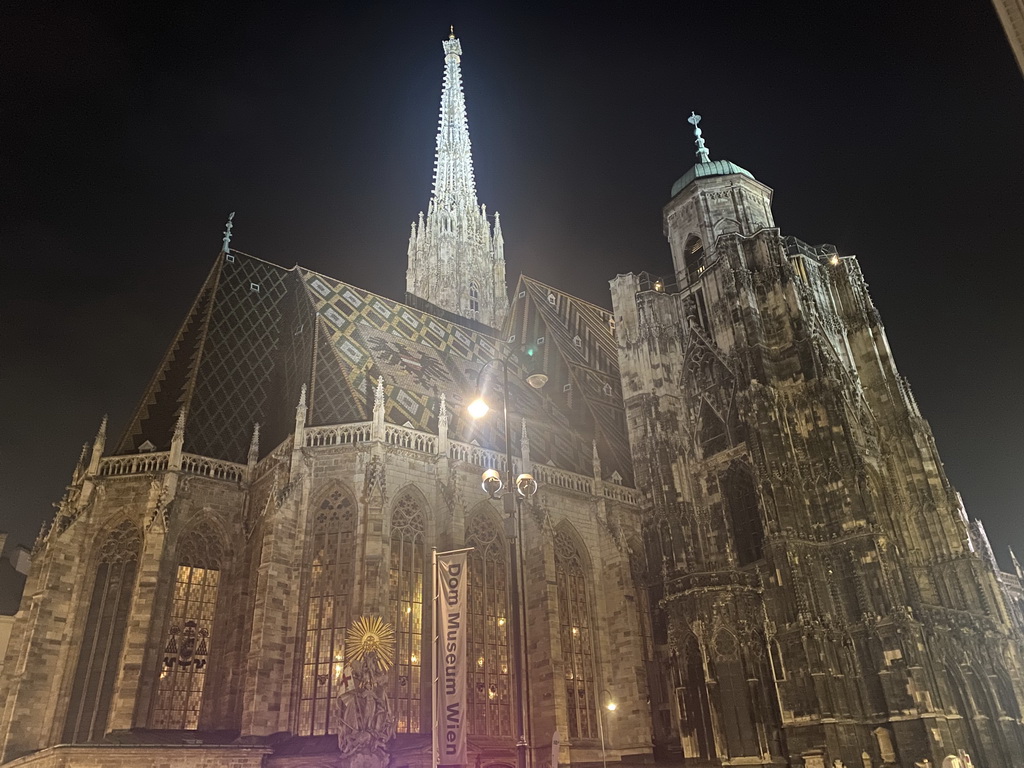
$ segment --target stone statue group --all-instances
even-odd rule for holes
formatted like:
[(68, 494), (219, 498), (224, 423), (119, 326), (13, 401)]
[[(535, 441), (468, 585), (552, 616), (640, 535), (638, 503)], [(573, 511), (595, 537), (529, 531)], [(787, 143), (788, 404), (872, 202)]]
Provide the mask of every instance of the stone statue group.
[(336, 722), (339, 723), (338, 740), (339, 749), (348, 768), (383, 768), (389, 763), (385, 747), (395, 733), (395, 722), (387, 690), (387, 670), (376, 651), (367, 651), (351, 666), (351, 685), (335, 701)]

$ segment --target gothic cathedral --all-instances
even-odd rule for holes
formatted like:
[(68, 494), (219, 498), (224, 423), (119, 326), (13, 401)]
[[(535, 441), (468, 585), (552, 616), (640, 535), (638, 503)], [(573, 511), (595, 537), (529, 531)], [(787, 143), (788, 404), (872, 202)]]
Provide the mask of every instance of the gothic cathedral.
[[(385, 678), (392, 729), (385, 756), (392, 768), (430, 767), (434, 662), (430, 551), (468, 548), (468, 758), (476, 768), (510, 768), (524, 739), (530, 768), (642, 763), (687, 766), (910, 768), (957, 754), (987, 768), (1024, 766), (1024, 572), (1000, 572), (981, 524), (970, 519), (944, 473), (929, 428), (895, 362), (855, 258), (781, 234), (772, 217), (772, 190), (736, 164), (711, 158), (693, 114), (698, 162), (676, 182), (663, 214), (674, 274), (622, 274), (611, 281), (612, 312), (525, 276), (508, 296), (500, 220), (477, 201), (461, 74), (462, 45), (453, 35), (443, 42), (444, 70), (433, 192), (409, 235), (407, 293), (401, 303), (301, 267), (284, 268), (231, 247), (230, 221), (220, 252), (120, 439), (107, 441), (106, 420), (80, 459), (53, 522), (40, 536), (0, 682), (0, 764), (12, 766), (356, 768), (359, 762), (339, 750), (339, 698), (350, 684), (345, 632), (361, 617), (379, 617), (394, 629), (394, 661)], [(482, 470), (531, 472), (539, 487), (520, 512), (526, 707), (517, 700), (512, 655), (510, 527), (503, 508), (479, 489)], [(483, 380), (514, 418), (472, 420), (465, 410)], [(538, 365), (548, 380), (541, 390), (525, 382)], [(508, 384), (488, 375), (497, 359), (506, 365)]]

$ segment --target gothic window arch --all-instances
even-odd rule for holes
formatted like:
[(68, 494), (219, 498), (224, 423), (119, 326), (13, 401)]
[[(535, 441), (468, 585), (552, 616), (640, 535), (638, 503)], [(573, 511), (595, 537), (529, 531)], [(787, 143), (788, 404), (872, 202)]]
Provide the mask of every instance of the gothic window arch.
[(567, 713), (570, 739), (588, 739), (598, 737), (595, 703), (597, 697), (593, 638), (593, 624), (587, 587), (588, 575), (581, 546), (569, 532), (563, 529), (556, 532), (554, 544), (556, 581), (561, 644), (564, 670)]
[(704, 458), (708, 458), (728, 448), (729, 443), (725, 423), (707, 400), (702, 400), (700, 411), (700, 441)]
[(747, 565), (763, 558), (764, 533), (758, 501), (758, 497), (750, 471), (740, 463), (734, 463), (723, 475), (720, 481), (723, 499), (732, 527), (734, 546), (737, 559), (740, 566)]
[(469, 296), (469, 307), (471, 316), (476, 318), (479, 314), (480, 308), (480, 295), (478, 287), (474, 282), (470, 282), (468, 290)]
[(421, 731), (421, 678), (423, 647), (423, 608), (425, 519), (422, 507), (413, 495), (406, 493), (399, 498), (392, 513), (390, 544), (389, 588), (390, 600), (390, 618), (395, 628), (396, 640), (395, 662), (392, 671), (392, 699), (399, 733), (415, 733)]
[(349, 618), (349, 592), (353, 577), (354, 536), (357, 518), (356, 505), (351, 495), (338, 486), (328, 491), (312, 509), (309, 538), (309, 554), (306, 560), (305, 620), (297, 729), (299, 735), (321, 735), (337, 730), (331, 720), (331, 704), (338, 694), (337, 688), (344, 673), (344, 636)]
[(509, 614), (509, 586), (507, 546), (498, 525), (488, 512), (481, 512), (472, 517), (467, 527), (466, 545), (473, 548), (468, 557), (469, 565), (469, 719), (471, 732), (476, 735), (512, 736), (512, 713), (513, 699), (510, 681)]
[(105, 734), (114, 688), (118, 674), (125, 630), (132, 601), (142, 541), (138, 527), (126, 519), (109, 532), (100, 546), (93, 587), (64, 726), (63, 741), (69, 743), (101, 740)]
[(701, 239), (695, 235), (691, 235), (686, 241), (684, 248), (684, 263), (687, 276), (690, 282), (696, 280), (703, 272), (706, 268), (706, 257), (704, 245)]
[(161, 657), (150, 728), (192, 730), (198, 729), (207, 675), (211, 647), (215, 641), (214, 626), (220, 578), (226, 560), (221, 537), (206, 523), (201, 523), (180, 536), (176, 546), (175, 579), (169, 607), (169, 620)]

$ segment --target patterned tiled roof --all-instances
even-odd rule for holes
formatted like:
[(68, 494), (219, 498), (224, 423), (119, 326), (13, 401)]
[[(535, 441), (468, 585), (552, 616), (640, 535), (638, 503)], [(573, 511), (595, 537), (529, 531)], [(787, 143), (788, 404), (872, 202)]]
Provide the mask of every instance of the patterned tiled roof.
[[(290, 434), (301, 384), (308, 384), (308, 424), (319, 425), (367, 421), (371, 419), (374, 387), (379, 376), (385, 380), (385, 421), (429, 432), (437, 430), (441, 394), (447, 396), (451, 438), (499, 450), (505, 446), (499, 417), (475, 422), (465, 415), (465, 405), (474, 398), (481, 368), (517, 345), (300, 267), (286, 269), (235, 251), (221, 254), (143, 398), (119, 446), (118, 453), (132, 453), (148, 440), (158, 451), (168, 448), (178, 411), (185, 408), (185, 451), (235, 461), (244, 462), (254, 422), (261, 424), (261, 452), (265, 454)], [(526, 385), (515, 353), (510, 361), (510, 404), (514, 451), (518, 453), (521, 417), (527, 417), (532, 460), (588, 475), (593, 468), (591, 440), (597, 437), (606, 475), (617, 469), (625, 479), (633, 476), (609, 433), (620, 423), (622, 406), (614, 366), (614, 342), (607, 328), (607, 311), (558, 293), (566, 312), (589, 328), (605, 323), (605, 336), (597, 344), (601, 361), (596, 367), (567, 353), (551, 358), (553, 381), (559, 378), (563, 359), (569, 360), (572, 381), (587, 397), (584, 411), (566, 399), (562, 383), (539, 392)], [(500, 366), (491, 365), (484, 382), (500, 402)], [(536, 282), (526, 281), (528, 293), (551, 290)]]

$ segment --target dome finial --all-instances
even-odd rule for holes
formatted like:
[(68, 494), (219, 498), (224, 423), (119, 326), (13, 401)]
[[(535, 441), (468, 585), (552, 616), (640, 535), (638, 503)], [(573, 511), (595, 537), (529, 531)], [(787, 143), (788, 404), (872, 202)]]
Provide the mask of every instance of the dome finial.
[(705, 142), (702, 136), (702, 130), (698, 127), (702, 117), (694, 112), (691, 112), (691, 116), (686, 120), (694, 126), (694, 134), (696, 138), (694, 143), (697, 148), (696, 154), (700, 163), (706, 163), (710, 162), (709, 157), (709, 151), (705, 146)]
[(454, 29), (453, 25), (450, 25), (450, 34), (449, 39), (451, 40), (455, 39), (454, 30)]

